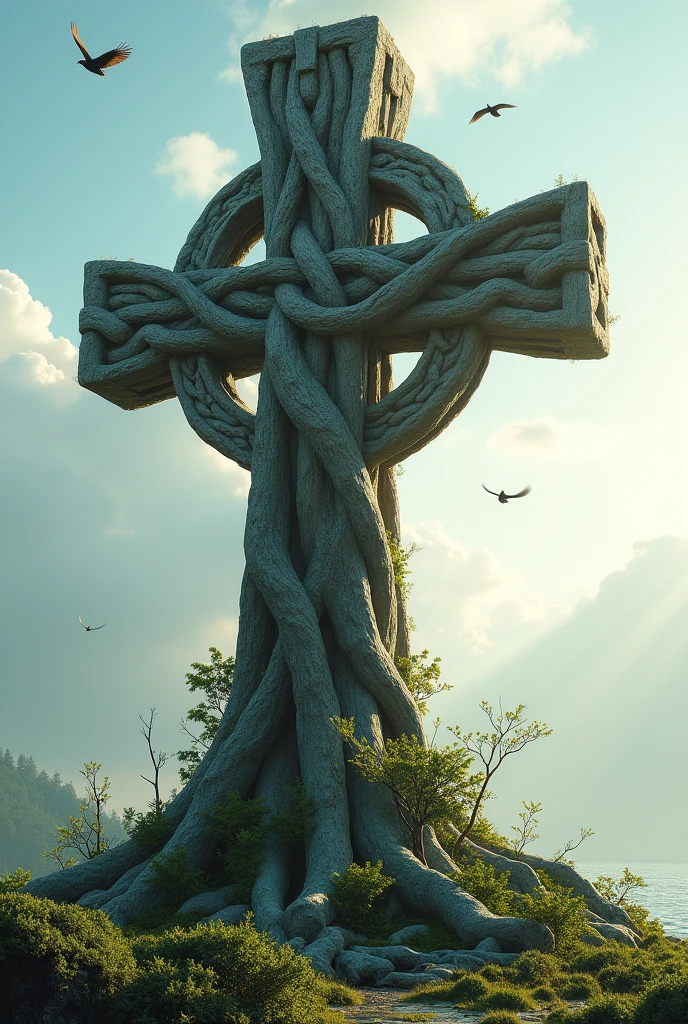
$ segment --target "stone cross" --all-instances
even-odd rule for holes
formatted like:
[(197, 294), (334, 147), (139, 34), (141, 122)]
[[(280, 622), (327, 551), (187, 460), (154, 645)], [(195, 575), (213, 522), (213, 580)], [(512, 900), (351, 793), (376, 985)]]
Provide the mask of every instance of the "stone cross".
[[(346, 770), (342, 744), (330, 720), (349, 716), (372, 744), (403, 733), (424, 739), (419, 711), (398, 668), (409, 652), (405, 599), (392, 563), (400, 529), (394, 466), (435, 438), (465, 406), (481, 381), (492, 350), (559, 359), (601, 358), (608, 352), (604, 221), (588, 183), (576, 182), (530, 198), (476, 221), (462, 180), (448, 165), (404, 141), (413, 87), (412, 74), (377, 17), (367, 17), (246, 45), (242, 52), (243, 73), (262, 158), (219, 190), (190, 232), (173, 272), (132, 262), (98, 261), (86, 264), (79, 383), (124, 409), (134, 410), (177, 395), (191, 426), (204, 441), (251, 472), (236, 670), (230, 702), (212, 748), (167, 813), (177, 827), (164, 852), (183, 849), (201, 869), (213, 857), (204, 813), (231, 790), (281, 805), (284, 785), (300, 775), (316, 809), (298, 875), (301, 893), (290, 899), (292, 860), (278, 844), (268, 845), (251, 901), (258, 926), (281, 938), (298, 935), (309, 941), (332, 919), (331, 879), (354, 859), (383, 860), (408, 908), (437, 916), (468, 939), (500, 936), (513, 948), (552, 945), (549, 930), (532, 922), (495, 919), (437, 870), (448, 860), (432, 835), (416, 849), (389, 800)], [(153, 906), (156, 890), (146, 883), (151, 872), (125, 851), (69, 877), (118, 881), (105, 908), (120, 922)], [(393, 209), (412, 213), (428, 231), (403, 244), (393, 242)], [(393, 386), (391, 357), (410, 350), (421, 353), (415, 369), (397, 388)], [(257, 409), (249, 409), (236, 392), (235, 380), (262, 371)], [(265, 238), (266, 260), (246, 267), (240, 262), (260, 236)]]

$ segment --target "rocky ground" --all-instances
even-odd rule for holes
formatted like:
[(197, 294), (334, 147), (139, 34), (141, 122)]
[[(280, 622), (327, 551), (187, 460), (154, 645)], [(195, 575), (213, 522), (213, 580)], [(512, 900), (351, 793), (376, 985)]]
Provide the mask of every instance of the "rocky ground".
[[(343, 1012), (346, 1019), (357, 1024), (406, 1024), (413, 1021), (423, 1022), (427, 1021), (433, 1024), (477, 1024), (485, 1013), (457, 1009), (447, 1004), (408, 1002), (402, 1001), (401, 992), (376, 988), (361, 990), (366, 1002), (359, 1006), (344, 1008)], [(547, 1015), (547, 1010), (516, 1014), (525, 1022), (539, 1022)]]

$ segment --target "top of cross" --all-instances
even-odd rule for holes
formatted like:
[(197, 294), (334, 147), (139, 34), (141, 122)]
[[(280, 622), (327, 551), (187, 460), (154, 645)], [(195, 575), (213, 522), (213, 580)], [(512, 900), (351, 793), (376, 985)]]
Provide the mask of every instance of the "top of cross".
[[(608, 352), (604, 220), (588, 184), (581, 181), (541, 194), (473, 223), (464, 183), (448, 165), (404, 142), (414, 78), (379, 20), (373, 17), (299, 31), (290, 36), (248, 44), (242, 50), (242, 66), (263, 160), (235, 177), (210, 201), (182, 248), (174, 272), (129, 262), (99, 261), (87, 264), (79, 380), (86, 387), (124, 408), (135, 409), (178, 394), (190, 422), (209, 443), (244, 465), (249, 465), (253, 416), (237, 396), (233, 381), (262, 369), (266, 324), (275, 303), (296, 327), (325, 339), (357, 332), (380, 352), (425, 351), (414, 374), (390, 395), (376, 394), (366, 413), (363, 450), (369, 464), (403, 457), (433, 436), (461, 409), (477, 385), (491, 349), (556, 358), (600, 358)], [(393, 207), (409, 211), (426, 224), (429, 233), (403, 245), (388, 242)], [(247, 268), (236, 265), (264, 232), (268, 258)]]

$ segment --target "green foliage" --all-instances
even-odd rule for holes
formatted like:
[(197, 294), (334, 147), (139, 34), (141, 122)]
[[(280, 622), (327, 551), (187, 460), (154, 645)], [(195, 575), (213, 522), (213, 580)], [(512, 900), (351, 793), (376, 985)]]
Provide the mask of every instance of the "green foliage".
[(426, 648), (419, 654), (412, 654), (407, 657), (395, 656), (395, 663), (396, 668), (413, 697), (421, 714), (425, 715), (428, 711), (427, 700), (441, 692), (446, 692), (452, 689), (454, 685), (441, 681), (441, 658), (436, 657), (428, 664), (429, 652)]
[(526, 992), (515, 988), (495, 987), (478, 1001), (479, 1008), (487, 1010), (497, 1010), (528, 1011), (536, 1008), (532, 997)]
[[(588, 1006), (574, 1013), (569, 1019), (572, 1024), (611, 1024), (631, 1024), (634, 1019), (634, 1002), (626, 997), (618, 996), (608, 996), (595, 1000)], [(662, 1018), (652, 1018), (652, 1024), (671, 1024)]]
[(186, 850), (180, 849), (170, 853), (162, 853), (153, 858), (150, 863), (154, 877), (147, 880), (150, 885), (163, 894), (167, 905), (171, 907), (179, 906), (194, 895), (208, 889), (211, 883), (208, 877), (202, 872), (193, 866), (189, 860)]
[(312, 832), (315, 816), (315, 802), (306, 790), (302, 779), (297, 778), (292, 786), (285, 787), (285, 805), (283, 809), (274, 811), (270, 818), (270, 827), (286, 844), (293, 845), (301, 843)]
[(262, 799), (244, 799), (237, 792), (229, 792), (223, 801), (207, 812), (211, 833), (218, 839), (218, 857), (225, 870), (228, 882), (238, 886), (236, 896), (239, 901), (250, 902), (251, 891), (256, 880), (258, 869), (262, 861), (261, 844), (269, 830), (268, 818), (269, 808)]
[(332, 877), (334, 892), (334, 903), (338, 919), (345, 925), (354, 931), (369, 935), (378, 934), (383, 927), (385, 905), (394, 879), (382, 873), (382, 861), (372, 864), (367, 861), (363, 867), (352, 863), (342, 876), (336, 871)]
[(537, 950), (528, 950), (521, 953), (509, 969), (509, 976), (519, 983), (532, 986), (541, 983), (551, 981), (559, 971), (559, 964), (556, 958), (551, 954), (547, 954)]
[(485, 207), (483, 208), (479, 206), (477, 202), (479, 195), (477, 192), (473, 194), (468, 193), (468, 205), (474, 221), (478, 221), (488, 216), (489, 214), (489, 208)]
[(575, 947), (586, 927), (585, 917), (586, 905), (583, 896), (573, 896), (573, 890), (558, 885), (542, 871), (538, 875), (546, 888), (520, 897), (513, 913), (517, 916), (546, 924), (554, 934), (557, 950), (563, 952)]
[[(270, 1022), (274, 1024), (315, 1024), (328, 1018), (323, 991), (308, 960), (295, 953), (288, 945), (276, 946), (268, 936), (258, 932), (250, 921), (232, 928), (215, 921), (187, 931), (179, 928), (157, 937), (143, 935), (132, 943), (133, 952), (140, 969), (148, 971), (157, 958), (184, 971), (189, 962), (202, 966), (205, 974), (196, 976), (196, 983), (206, 994), (210, 984), (220, 993), (233, 998), (235, 1006), (252, 1021)], [(146, 1024), (169, 1024), (169, 1018), (157, 1014), (155, 1003), (152, 999)], [(240, 1017), (229, 1017), (233, 1024), (238, 1024)], [(210, 1017), (206, 1024), (216, 1024)], [(126, 1024), (138, 1024), (128, 1020)]]
[(59, 1002), (66, 1019), (72, 1014), (83, 1024), (101, 1021), (103, 1002), (134, 975), (135, 965), (129, 945), (119, 929), (111, 923), (104, 913), (33, 897), (23, 893), (0, 895), (0, 990), (2, 994), (3, 1020), (10, 1024), (26, 1024), (30, 1021), (49, 1019), (49, 1008)]
[(567, 1022), (571, 1021), (571, 1013), (568, 1007), (564, 1006), (559, 1006), (550, 1011), (544, 1019), (544, 1024), (567, 1024)]
[(220, 990), (216, 972), (189, 959), (177, 964), (155, 957), (150, 963), (144, 964), (135, 980), (123, 989), (115, 997), (110, 1010), (113, 1024), (210, 1024), (252, 1024), (249, 1016), (242, 1012), (238, 1000)]
[(593, 977), (587, 974), (577, 974), (565, 975), (555, 980), (557, 991), (561, 998), (568, 1000), (587, 1000), (601, 995), (600, 983)]
[(633, 964), (628, 966), (616, 965), (605, 968), (598, 973), (598, 981), (605, 991), (618, 994), (640, 993), (647, 987), (652, 978), (652, 970), (650, 966), (645, 964)]
[(464, 890), (472, 895), (494, 914), (507, 917), (513, 913), (516, 899), (515, 893), (508, 888), (510, 873), (506, 871), (498, 874), (494, 866), (488, 863), (481, 858), (464, 856), (460, 859), (457, 872), (452, 872), (448, 875)]
[(124, 808), (123, 823), (128, 835), (148, 852), (153, 853), (163, 848), (174, 833), (175, 827), (170, 820), (154, 808), (145, 813), (137, 812), (131, 807)]
[(326, 1001), (328, 1005), (341, 1006), (348, 1006), (361, 1005), (364, 1000), (360, 993), (355, 989), (343, 982), (318, 974), (316, 982), (318, 990)]
[(451, 856), (455, 859), (462, 842), (471, 831), (481, 811), (482, 802), (489, 797), (489, 783), (506, 759), (522, 750), (531, 743), (552, 733), (545, 723), (535, 720), (529, 724), (524, 717), (525, 705), (518, 705), (514, 711), (504, 711), (500, 700), (496, 709), (486, 701), (481, 702), (480, 707), (487, 717), (490, 724), (490, 730), (462, 733), (457, 726), (449, 730), (463, 746), (464, 752), (483, 764), (482, 771), (473, 778), (472, 810), (455, 840)]
[(25, 871), (18, 867), (15, 872), (5, 874), (4, 878), (0, 878), (0, 895), (17, 892), (23, 889), (30, 880), (32, 876), (30, 871)]
[(487, 981), (481, 975), (465, 972), (455, 981), (449, 994), (450, 998), (455, 999), (458, 1004), (470, 1003), (488, 994), (490, 987)]
[(85, 763), (80, 773), (84, 778), (86, 783), (85, 800), (79, 804), (79, 815), (68, 815), (68, 824), (57, 828), (56, 832), (57, 844), (41, 856), (54, 860), (62, 869), (67, 868), (77, 863), (75, 856), (67, 856), (67, 851), (72, 851), (84, 859), (93, 859), (108, 850), (114, 840), (106, 835), (106, 819), (104, 813), (105, 804), (111, 799), (109, 777), (98, 778), (103, 764), (92, 762)]
[(532, 997), (538, 1002), (550, 1004), (557, 1000), (557, 995), (554, 989), (548, 985), (540, 985), (532, 990)]
[(688, 971), (684, 974), (657, 981), (647, 992), (639, 1002), (633, 1020), (635, 1024), (682, 1024), (688, 1021)]
[(610, 942), (602, 946), (591, 949), (585, 946), (571, 959), (569, 965), (571, 970), (575, 972), (585, 972), (595, 974), (610, 966), (627, 963), (631, 954), (628, 948), (614, 942)]
[(404, 548), (390, 530), (386, 532), (387, 540), (395, 584), (399, 591), (404, 605), (408, 600), (413, 584), (407, 579), (411, 571), (408, 566), (408, 562), (412, 554), (419, 548), (414, 542)]
[(497, 964), (492, 964), (488, 963), (480, 970), (480, 974), (487, 980), (491, 982), (500, 982), (505, 980), (505, 976), (504, 969)]
[(627, 912), (635, 927), (644, 934), (648, 926), (649, 914), (646, 908), (632, 900), (630, 898), (637, 890), (648, 887), (642, 876), (633, 874), (626, 866), (618, 880), (610, 876), (599, 876), (593, 884), (602, 897), (610, 902), (620, 906)]
[[(412, 942), (413, 949), (418, 952), (432, 952), (439, 949), (464, 949), (466, 944), (461, 937), (449, 929), (441, 922), (435, 919), (422, 922), (428, 926), (428, 931), (413, 937)], [(416, 921), (408, 923), (420, 923)]]
[(456, 742), (443, 748), (424, 746), (416, 736), (385, 739), (384, 746), (371, 745), (365, 737), (356, 738), (354, 719), (333, 719), (334, 725), (353, 750), (353, 756), (350, 761), (362, 777), (370, 782), (382, 785), (391, 792), (399, 815), (409, 833), (413, 852), (422, 863), (426, 863), (424, 849), (424, 831), (426, 824), (434, 825), (449, 821), (474, 800), (476, 788), (475, 779), (469, 772), (473, 757)]
[[(190, 747), (177, 753), (178, 760), (182, 763), (178, 773), (183, 782), (187, 782), (192, 776), (210, 746), (221, 721), (231, 690), (235, 665), (235, 660), (231, 655), (224, 659), (221, 652), (215, 647), (210, 647), (211, 664), (195, 662), (190, 666), (194, 671), (187, 673), (185, 677), (186, 684), (191, 692), (202, 691), (205, 696), (201, 702), (189, 710), (186, 719), (181, 722), (182, 730), (193, 740)], [(191, 722), (200, 727), (200, 731), (193, 732), (186, 723)]]
[(510, 845), (514, 856), (518, 859), (526, 846), (539, 838), (539, 834), (536, 831), (538, 820), (535, 815), (542, 811), (542, 803), (529, 802), (523, 801), (522, 803), (524, 810), (518, 814), (521, 824), (518, 826), (510, 826), (511, 830), (515, 832), (516, 836), (511, 840)]

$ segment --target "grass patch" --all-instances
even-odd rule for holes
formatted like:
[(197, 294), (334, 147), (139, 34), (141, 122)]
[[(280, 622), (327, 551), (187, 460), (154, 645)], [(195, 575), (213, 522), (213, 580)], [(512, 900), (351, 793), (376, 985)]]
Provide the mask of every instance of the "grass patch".
[(566, 1000), (586, 1000), (601, 996), (601, 987), (596, 978), (588, 974), (582, 973), (580, 974), (563, 975), (555, 980), (555, 987), (560, 997)]
[(326, 1001), (328, 1005), (337, 1006), (348, 1006), (361, 1005), (364, 1000), (362, 995), (354, 988), (340, 981), (326, 977), (322, 975), (317, 975), (317, 985), (318, 989)]
[(481, 1019), (481, 1024), (522, 1024), (521, 1020), (514, 1012), (507, 1010), (496, 1010), (490, 1012)]
[(532, 990), (532, 996), (537, 1002), (549, 1004), (553, 1003), (558, 999), (557, 994), (551, 986), (545, 985), (541, 985)]
[(476, 1008), (488, 1010), (528, 1011), (536, 1008), (534, 1001), (528, 992), (516, 988), (494, 987), (489, 993), (477, 1000), (475, 1004)]

